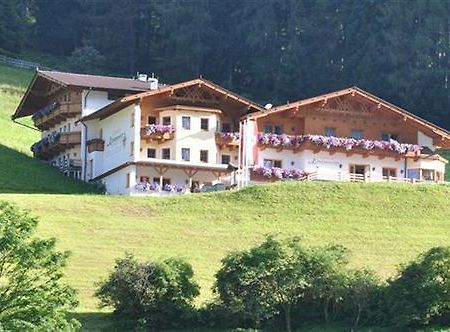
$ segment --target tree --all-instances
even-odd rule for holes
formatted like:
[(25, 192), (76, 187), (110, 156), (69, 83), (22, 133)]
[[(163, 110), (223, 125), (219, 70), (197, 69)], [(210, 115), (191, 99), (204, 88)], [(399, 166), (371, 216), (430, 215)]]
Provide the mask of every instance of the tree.
[(421, 255), (416, 259), (400, 269), (398, 276), (389, 282), (387, 304), (391, 322), (397, 325), (407, 325), (415, 323), (427, 324), (433, 319), (445, 316), (450, 314), (450, 247), (435, 247)]
[(272, 237), (268, 237), (262, 244), (247, 251), (236, 252), (230, 254), (222, 260), (222, 266), (216, 275), (217, 279), (215, 289), (224, 305), (231, 311), (238, 313), (244, 313), (244, 317), (252, 321), (254, 325), (259, 325), (264, 321), (277, 315), (280, 307), (283, 313), (286, 330), (291, 332), (291, 315), (292, 307), (306, 296), (312, 294), (318, 298), (323, 298), (327, 300), (336, 296), (334, 292), (338, 287), (331, 283), (331, 280), (337, 280), (333, 267), (340, 264), (344, 252), (341, 247), (314, 248), (310, 249), (301, 246), (297, 239), (279, 241)]
[[(323, 311), (325, 322), (330, 322), (330, 320), (336, 318), (337, 312), (337, 304), (343, 300), (348, 287), (348, 272), (345, 268), (348, 263), (347, 256), (347, 250), (341, 246), (330, 246), (322, 248), (315, 248), (311, 257), (311, 271), (309, 272), (312, 278), (310, 290), (311, 295), (315, 298), (323, 301)], [(330, 308), (334, 314), (330, 317)]]
[(92, 73), (94, 72), (99, 73), (103, 65), (105, 58), (99, 51), (94, 48), (90, 46), (85, 46), (74, 49), (74, 51), (68, 59), (69, 66), (73, 70), (80, 73)]
[(180, 259), (167, 259), (161, 262), (148, 262), (140, 263), (129, 253), (125, 258), (116, 260), (115, 268), (106, 280), (100, 282), (96, 295), (100, 300), (101, 306), (112, 306), (117, 314), (127, 316), (134, 319), (141, 325), (143, 324), (152, 327), (160, 328), (178, 325), (189, 317), (193, 309), (192, 304), (193, 299), (199, 295), (199, 286), (193, 280), (193, 271), (191, 265)]
[(353, 325), (355, 328), (359, 325), (362, 315), (368, 308), (373, 301), (380, 288), (378, 277), (372, 270), (366, 269), (359, 270), (355, 270), (348, 274), (348, 292), (344, 295), (345, 299), (355, 313), (355, 317), (353, 321)]
[(18, 209), (9, 203), (0, 201), (0, 281), (0, 330), (24, 330), (28, 331), (35, 330), (76, 330), (80, 324), (75, 320), (67, 320), (65, 316), (67, 310), (76, 307), (75, 294), (74, 290), (61, 282), (62, 275), (62, 269), (65, 265), (68, 256), (68, 252), (59, 252), (55, 250), (55, 239), (43, 240), (32, 238), (37, 225), (37, 219)]

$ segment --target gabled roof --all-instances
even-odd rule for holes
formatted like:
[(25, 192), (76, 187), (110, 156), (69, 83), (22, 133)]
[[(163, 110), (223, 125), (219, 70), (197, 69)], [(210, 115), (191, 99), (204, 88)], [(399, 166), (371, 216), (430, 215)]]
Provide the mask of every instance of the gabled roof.
[(220, 94), (243, 104), (254, 111), (263, 111), (264, 109), (262, 106), (247, 99), (214, 83), (203, 78), (196, 79), (171, 85), (167, 85), (154, 90), (152, 90), (129, 96), (124, 97), (83, 118), (83, 120), (88, 120), (107, 117), (119, 111), (127, 106), (139, 101), (144, 98), (162, 94), (180, 89), (197, 85), (204, 86), (219, 93)]
[(105, 76), (80, 74), (54, 71), (43, 71), (37, 70), (34, 75), (20, 103), (12, 117), (14, 119), (31, 115), (39, 109), (45, 106), (48, 101), (46, 97), (42, 95), (42, 90), (45, 84), (53, 83), (62, 88), (74, 87), (79, 88), (103, 90), (114, 90), (135, 93), (149, 90), (149, 83), (135, 79)]
[(53, 71), (38, 71), (39, 75), (40, 75), (63, 85), (68, 86), (72, 86), (86, 88), (110, 90), (120, 90), (141, 92), (144, 91), (149, 90), (149, 83), (135, 79), (118, 77), (94, 75), (72, 73)]
[(346, 95), (357, 95), (367, 100), (384, 107), (388, 110), (399, 115), (403, 116), (405, 120), (409, 120), (443, 138), (450, 144), (450, 132), (401, 108), (367, 92), (355, 86), (352, 87), (318, 96), (289, 103), (275, 107), (269, 110), (265, 110), (248, 115), (247, 117), (253, 119), (257, 119), (276, 113), (282, 112), (323, 101), (334, 98)]

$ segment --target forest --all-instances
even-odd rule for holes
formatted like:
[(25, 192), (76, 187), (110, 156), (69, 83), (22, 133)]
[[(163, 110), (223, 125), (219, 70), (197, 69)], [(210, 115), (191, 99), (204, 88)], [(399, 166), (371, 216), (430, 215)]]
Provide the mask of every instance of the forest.
[(22, 58), (58, 59), (49, 63), (53, 69), (105, 74), (131, 76), (137, 73), (156, 73), (162, 83), (171, 83), (202, 76), (260, 103), (280, 104), (355, 85), (406, 109), (445, 128), (450, 129), (449, 59), (450, 47), (450, 1), (436, 0), (315, 0), (169, 0), (161, 1), (139, 0), (0, 0), (0, 54)]

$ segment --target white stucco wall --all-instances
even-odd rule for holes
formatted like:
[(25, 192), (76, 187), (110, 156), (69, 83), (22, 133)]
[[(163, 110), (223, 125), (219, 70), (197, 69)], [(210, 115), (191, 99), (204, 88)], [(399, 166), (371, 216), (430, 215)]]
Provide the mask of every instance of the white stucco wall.
[(83, 90), (82, 95), (82, 117), (86, 116), (107, 105), (114, 101), (108, 99), (108, 93), (105, 91), (87, 90)]
[(295, 168), (309, 172), (313, 172), (317, 171), (319, 179), (334, 180), (348, 180), (349, 172), (349, 168), (351, 164), (362, 165), (367, 165), (367, 174), (372, 181), (377, 181), (382, 180), (382, 168), (393, 168), (397, 169), (397, 177), (405, 177), (405, 163), (404, 158), (397, 160), (394, 158), (386, 158), (380, 159), (376, 156), (363, 157), (362, 155), (355, 154), (348, 156), (344, 153), (339, 153), (331, 154), (326, 151), (315, 153), (311, 150), (303, 150), (294, 154), (292, 150), (286, 150), (278, 151), (273, 148), (267, 148), (259, 152), (258, 157), (258, 165), (263, 165), (263, 159), (271, 159), (282, 160), (282, 168)]
[[(140, 141), (140, 107), (137, 105), (131, 105), (103, 120), (86, 121), (88, 135), (88, 139), (98, 138), (99, 134), (99, 129), (102, 128), (103, 132), (103, 138), (105, 142), (104, 152), (99, 152), (87, 153), (87, 161), (86, 165), (89, 169), (89, 160), (93, 160), (93, 168), (94, 172), (87, 179), (96, 177), (129, 161), (134, 161), (139, 159)], [(134, 153), (131, 155), (131, 142), (134, 142)], [(132, 117), (134, 120), (134, 126), (131, 125)]]
[(420, 131), (418, 131), (418, 145), (430, 148), (430, 149), (435, 150), (435, 148), (433, 144), (433, 139)]
[[(105, 185), (107, 194), (117, 195), (115, 194), (125, 195), (130, 194), (133, 189), (136, 185), (136, 166), (132, 165), (124, 168), (102, 179), (102, 181)], [(130, 185), (127, 189), (126, 183), (127, 181), (127, 174), (130, 174)]]

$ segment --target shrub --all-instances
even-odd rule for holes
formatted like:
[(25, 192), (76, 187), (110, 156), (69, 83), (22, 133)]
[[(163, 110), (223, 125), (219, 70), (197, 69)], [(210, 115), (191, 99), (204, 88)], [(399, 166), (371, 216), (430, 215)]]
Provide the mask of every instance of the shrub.
[(308, 298), (312, 298), (316, 301), (324, 300), (324, 309), (327, 313), (330, 302), (339, 299), (342, 286), (340, 283), (341, 275), (338, 271), (346, 264), (345, 251), (342, 247), (332, 247), (308, 249), (300, 245), (299, 241), (295, 239), (279, 241), (269, 236), (264, 243), (247, 251), (236, 252), (230, 254), (222, 260), (222, 266), (216, 275), (215, 293), (217, 292), (223, 305), (230, 311), (241, 315), (243, 323), (258, 327), (264, 322), (277, 316), (281, 310), (283, 314), (284, 324), (287, 330), (291, 330), (291, 314), (293, 306)]
[(115, 269), (107, 279), (100, 283), (96, 295), (100, 300), (101, 306), (112, 306), (117, 314), (127, 316), (136, 320), (141, 328), (144, 324), (149, 327), (161, 328), (178, 326), (190, 318), (193, 312), (192, 300), (199, 294), (199, 287), (193, 280), (193, 270), (191, 265), (180, 259), (169, 259), (159, 262), (149, 262), (139, 263), (132, 255), (128, 255), (124, 258), (116, 260)]
[(32, 236), (37, 226), (37, 220), (26, 213), (22, 212), (8, 203), (0, 201), (0, 331), (60, 331), (75, 330), (80, 326), (76, 320), (67, 320), (65, 316), (66, 310), (75, 308), (76, 303), (74, 290), (61, 282), (63, 276), (62, 271), (68, 257), (68, 252), (56, 252), (54, 239), (45, 240), (33, 239)]
[(386, 305), (390, 322), (396, 325), (401, 326), (415, 324), (428, 324), (431, 320), (450, 315), (450, 247), (436, 247), (419, 256), (416, 260), (401, 268), (397, 277), (389, 282), (387, 293)]

